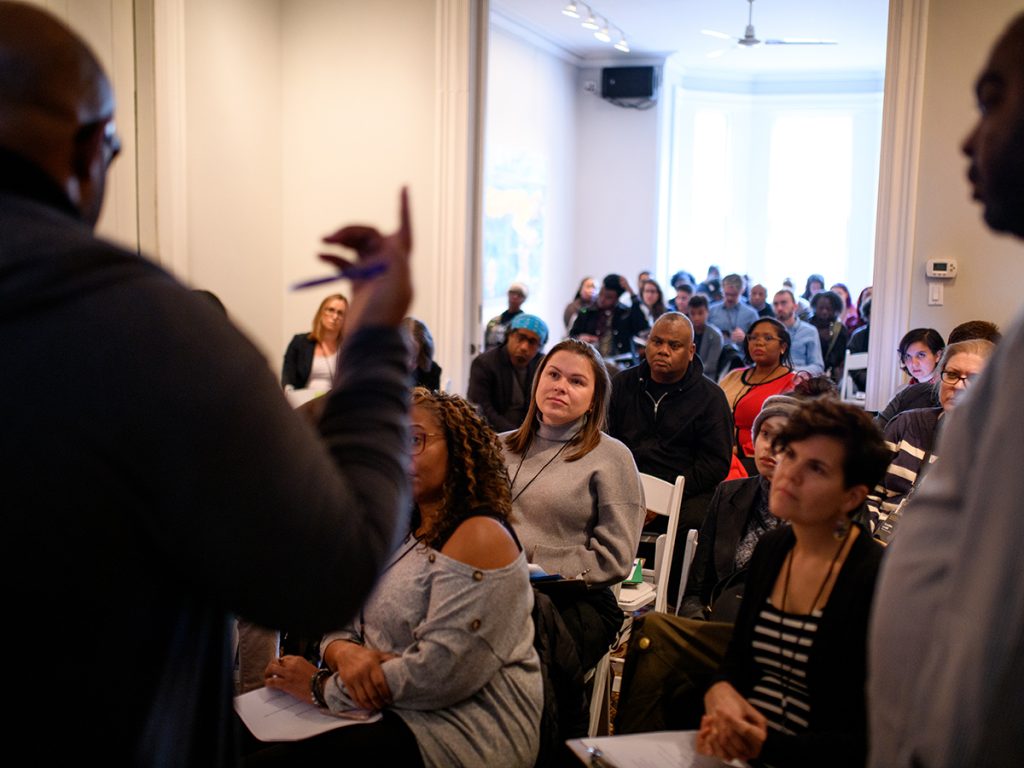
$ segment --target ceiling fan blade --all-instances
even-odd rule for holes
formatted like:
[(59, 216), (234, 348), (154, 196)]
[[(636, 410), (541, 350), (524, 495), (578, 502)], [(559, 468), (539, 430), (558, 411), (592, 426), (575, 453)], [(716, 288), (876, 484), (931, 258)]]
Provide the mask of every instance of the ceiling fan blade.
[(703, 29), (702, 28), (701, 33), (705, 35), (720, 39), (723, 39), (733, 41), (738, 40), (734, 36), (721, 32), (713, 30)]
[(838, 41), (834, 40), (822, 39), (786, 38), (780, 39), (767, 39), (762, 42), (767, 45), (838, 45)]

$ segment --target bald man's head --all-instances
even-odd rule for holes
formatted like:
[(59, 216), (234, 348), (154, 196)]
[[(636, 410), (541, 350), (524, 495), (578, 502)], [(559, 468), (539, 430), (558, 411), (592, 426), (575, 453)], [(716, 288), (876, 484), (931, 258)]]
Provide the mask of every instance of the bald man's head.
[(117, 152), (118, 144), (112, 128), (114, 101), (112, 88), (97, 58), (82, 40), (54, 17), (35, 7), (19, 3), (0, 2), (0, 147), (20, 155), (41, 169), (58, 183), (85, 220), (93, 225), (98, 217), (103, 195), (107, 166)]
[(669, 312), (660, 316), (651, 329), (645, 351), (645, 356), (651, 371), (651, 377), (655, 382), (665, 384), (674, 383), (682, 379), (689, 367), (695, 353), (693, 341), (693, 328), (690, 320), (684, 315), (677, 312)]

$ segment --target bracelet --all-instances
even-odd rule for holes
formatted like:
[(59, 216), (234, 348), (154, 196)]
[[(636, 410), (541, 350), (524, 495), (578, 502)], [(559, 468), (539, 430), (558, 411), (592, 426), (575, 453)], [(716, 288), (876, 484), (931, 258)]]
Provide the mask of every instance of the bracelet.
[(315, 704), (321, 708), (327, 708), (328, 706), (324, 696), (324, 681), (333, 674), (329, 669), (319, 669), (311, 676), (310, 685), (311, 694)]

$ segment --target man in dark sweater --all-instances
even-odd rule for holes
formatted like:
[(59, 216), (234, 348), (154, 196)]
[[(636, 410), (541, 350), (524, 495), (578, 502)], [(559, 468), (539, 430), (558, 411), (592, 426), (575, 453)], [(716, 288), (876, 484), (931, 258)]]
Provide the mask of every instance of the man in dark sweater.
[[(264, 357), (206, 299), (196, 296), (153, 263), (94, 237), (108, 168), (118, 151), (112, 86), (84, 42), (51, 16), (29, 5), (0, 2), (0, 345), (6, 362), (0, 366), (0, 448), (6, 547), (1, 572), (5, 589), (4, 656), (33, 660), (11, 665), (7, 681), (20, 700), (9, 728), (51, 764), (73, 764), (89, 749), (112, 765), (211, 766), (233, 763), (229, 610), (268, 626), (313, 633), (340, 626), (355, 614), (405, 526), (409, 495), (403, 457), (407, 451), (408, 355), (397, 329), (410, 300), (408, 207), (398, 231), (387, 237), (370, 228), (346, 228), (327, 239), (357, 248), (359, 262), (384, 273), (355, 283), (339, 387), (328, 399), (319, 427), (323, 441), (290, 410)], [(61, 691), (39, 681), (42, 668), (58, 663)], [(56, 719), (41, 715), (70, 707), (74, 715)]]
[[(720, 388), (704, 375), (701, 360), (695, 356), (692, 324), (686, 316), (678, 313), (666, 313), (657, 320), (648, 339), (645, 361), (614, 376), (608, 419), (608, 433), (629, 447), (640, 471), (671, 482), (681, 473), (686, 479), (677, 546), (690, 528), (699, 528), (715, 488), (727, 476), (732, 456), (733, 419), (726, 397)], [(670, 580), (669, 598), (672, 602), (680, 580), (677, 568)]]
[(482, 353), (472, 361), (467, 396), (469, 401), (478, 407), (482, 415), (496, 432), (510, 431), (519, 427), (525, 417), (530, 401), (533, 377), (543, 357), (542, 350), (548, 338), (548, 330), (544, 321), (533, 315), (519, 314), (511, 321), (506, 341), (500, 346)]

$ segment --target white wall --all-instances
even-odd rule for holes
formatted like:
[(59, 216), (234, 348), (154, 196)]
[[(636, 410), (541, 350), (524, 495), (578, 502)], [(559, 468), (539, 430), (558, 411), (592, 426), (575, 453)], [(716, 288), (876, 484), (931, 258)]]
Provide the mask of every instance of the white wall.
[[(576, 136), (576, 164), (575, 251), (573, 261), (576, 275), (591, 274), (598, 280), (608, 273), (624, 274), (633, 284), (640, 269), (655, 269), (658, 246), (658, 221), (661, 156), (660, 146), (661, 112), (665, 108), (662, 93), (655, 108), (647, 110), (620, 108), (600, 98), (601, 69), (588, 67), (579, 69), (576, 94), (577, 129)], [(597, 93), (585, 92), (584, 85), (589, 82), (597, 83)], [(571, 299), (575, 283), (565, 299)]]
[(185, 10), (186, 120), (187, 142), (186, 167), (188, 188), (187, 279), (194, 287), (212, 290), (225, 303), (233, 320), (244, 329), (272, 360), (284, 355), (279, 343), (282, 313), (281, 284), (282, 167), (280, 14), (278, 0), (188, 0)]
[[(993, 42), (1021, 7), (1018, 0), (989, 0), (982, 4), (966, 4), (952, 0), (930, 0), (928, 14), (926, 64), (919, 168), (916, 180), (918, 194), (915, 215), (916, 234), (913, 252), (913, 272), (910, 299), (910, 327), (934, 327), (945, 335), (959, 322), (974, 319), (989, 319), (1005, 327), (1021, 306), (1021, 286), (1024, 282), (1024, 248), (1019, 241), (990, 233), (982, 220), (980, 206), (970, 200), (970, 189), (965, 177), (967, 162), (960, 152), (960, 143), (976, 119), (973, 84), (987, 58)], [(953, 281), (946, 281), (944, 307), (927, 306), (927, 281), (923, 272), (928, 258), (957, 258), (960, 275)]]
[(561, 339), (565, 332), (561, 316), (579, 281), (574, 260), (574, 230), (577, 123), (575, 116), (576, 67), (552, 54), (541, 50), (513, 34), (492, 25), (489, 36), (485, 147), (485, 212), (503, 211), (501, 199), (509, 191), (504, 182), (509, 168), (528, 167), (532, 170), (529, 189), (540, 192), (539, 225), (542, 235), (536, 247), (520, 254), (522, 260), (513, 267), (516, 254), (499, 253), (484, 261), (483, 322), (507, 308), (506, 291), (510, 279), (523, 278), (531, 292), (523, 310), (542, 317), (548, 325), (552, 340)]
[[(435, 161), (435, 11), (433, 2), (368, 3), (357, 0), (290, 0), (281, 4), (282, 22), (281, 116), (282, 120), (282, 228), (280, 237), (281, 267), (277, 298), (284, 303), (283, 322), (277, 327), (276, 342), (282, 354), (290, 335), (307, 329), (322, 296), (339, 291), (349, 294), (347, 285), (339, 283), (297, 293), (283, 288), (300, 279), (331, 272), (316, 259), (321, 237), (348, 223), (363, 222), (389, 230), (397, 223), (398, 190), (402, 184), (410, 185), (415, 241), (414, 279), (418, 288), (413, 311), (433, 329), (437, 297), (425, 290), (436, 254), (431, 252), (435, 217), (433, 181)], [(439, 363), (444, 367), (451, 351), (437, 338)]]

